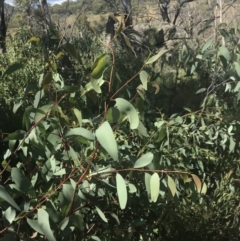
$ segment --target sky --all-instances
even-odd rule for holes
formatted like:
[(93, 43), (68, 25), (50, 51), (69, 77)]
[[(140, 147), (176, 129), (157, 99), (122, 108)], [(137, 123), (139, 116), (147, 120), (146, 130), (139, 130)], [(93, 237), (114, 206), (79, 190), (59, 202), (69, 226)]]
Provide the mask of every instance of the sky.
[[(48, 3), (52, 5), (58, 3), (59, 4), (65, 1), (66, 0), (48, 0)], [(13, 5), (14, 0), (5, 0), (5, 2), (11, 5)]]

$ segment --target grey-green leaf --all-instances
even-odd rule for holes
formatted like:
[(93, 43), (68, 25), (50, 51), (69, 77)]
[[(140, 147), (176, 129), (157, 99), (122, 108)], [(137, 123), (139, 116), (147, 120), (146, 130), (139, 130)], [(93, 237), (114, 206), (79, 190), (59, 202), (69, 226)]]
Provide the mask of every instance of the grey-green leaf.
[(127, 190), (125, 181), (122, 176), (118, 173), (116, 175), (117, 190), (118, 198), (120, 206), (121, 209), (125, 209), (127, 202)]
[(142, 83), (144, 89), (147, 90), (148, 75), (146, 71), (142, 70), (144, 71), (141, 71), (139, 75), (140, 77), (140, 79)]
[(20, 211), (22, 210), (20, 208), (17, 204), (8, 193), (5, 188), (1, 185), (0, 186), (0, 198), (1, 198), (7, 202), (15, 208)]
[(97, 139), (101, 145), (108, 153), (113, 159), (113, 160), (117, 161), (118, 159), (118, 150), (117, 145), (112, 129), (110, 125), (106, 120), (96, 131), (96, 135)]
[(96, 210), (99, 215), (104, 222), (108, 223), (108, 221), (104, 213), (96, 206), (95, 205), (96, 209)]
[(159, 194), (160, 186), (160, 179), (158, 173), (154, 173), (151, 177), (150, 182), (151, 200), (152, 202), (156, 202), (158, 198)]
[(137, 112), (135, 108), (131, 103), (124, 99), (120, 98), (117, 98), (115, 99), (116, 103), (115, 107), (116, 106), (120, 112), (125, 113), (128, 117), (128, 119), (130, 123), (130, 128), (133, 129), (137, 129), (139, 125), (139, 117)]
[(73, 111), (78, 121), (80, 128), (82, 125), (82, 115), (81, 110), (80, 112), (77, 108), (73, 108)]
[(170, 192), (171, 190), (172, 197), (174, 197), (174, 194), (175, 196), (177, 189), (176, 191), (176, 186), (174, 181), (168, 174), (168, 185)]
[(56, 241), (55, 236), (54, 238), (53, 231), (51, 229), (49, 221), (49, 216), (47, 212), (43, 209), (38, 209), (38, 224), (43, 234), (49, 241)]
[(152, 161), (154, 157), (154, 155), (150, 152), (147, 153), (142, 156), (135, 162), (134, 167), (135, 168), (139, 168), (144, 167), (150, 164)]
[(16, 210), (11, 207), (10, 207), (4, 212), (4, 216), (9, 223), (10, 225), (12, 223), (16, 216)]
[(76, 136), (81, 136), (89, 140), (93, 141), (95, 138), (93, 134), (93, 133), (86, 129), (81, 127), (77, 127), (79, 128), (75, 128), (71, 129), (65, 133), (65, 136), (66, 138)]
[(8, 67), (4, 73), (2, 77), (3, 78), (7, 75), (9, 75), (18, 70), (24, 67), (24, 65), (22, 63), (16, 62), (12, 64), (8, 66)]
[(28, 193), (28, 192), (32, 186), (31, 181), (26, 177), (21, 169), (17, 168), (12, 168), (11, 173), (12, 180), (14, 181), (17, 187), (20, 191), (24, 193)]
[(219, 51), (220, 55), (221, 55), (228, 61), (232, 60), (231, 59), (230, 53), (226, 47), (225, 46), (221, 46), (219, 49)]
[(150, 64), (158, 60), (161, 56), (165, 54), (168, 50), (161, 50), (159, 53), (153, 56), (145, 62), (147, 63), (145, 64)]
[(151, 192), (150, 185), (151, 175), (149, 173), (145, 173), (145, 185), (149, 200), (150, 200), (151, 196)]

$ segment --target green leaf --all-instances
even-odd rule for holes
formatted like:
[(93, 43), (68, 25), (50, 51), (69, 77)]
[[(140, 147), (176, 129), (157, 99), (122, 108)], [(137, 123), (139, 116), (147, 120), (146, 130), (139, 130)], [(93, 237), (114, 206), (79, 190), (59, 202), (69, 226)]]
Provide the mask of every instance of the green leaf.
[(147, 153), (142, 156), (135, 162), (134, 167), (135, 168), (139, 168), (144, 167), (150, 164), (152, 161), (154, 157), (154, 155), (150, 152)]
[(7, 75), (9, 75), (20, 69), (24, 67), (24, 65), (22, 63), (16, 62), (14, 63), (9, 66), (8, 67), (4, 73), (3, 74), (2, 78), (3, 78)]
[(161, 50), (159, 53), (153, 56), (145, 62), (147, 63), (145, 64), (150, 64), (156, 61), (163, 55), (167, 52), (169, 51), (167, 50)]
[(97, 212), (101, 218), (104, 222), (108, 223), (108, 221), (104, 213), (96, 206), (95, 207)]
[(174, 181), (168, 174), (168, 181), (167, 179), (168, 183), (168, 187), (172, 195), (173, 198), (174, 196), (175, 195), (177, 190), (176, 191), (176, 186)]
[(201, 187), (202, 185), (200, 180), (199, 177), (194, 174), (191, 174), (197, 189), (198, 193), (202, 192), (201, 191)]
[(96, 131), (96, 135), (97, 139), (101, 145), (108, 153), (113, 159), (113, 160), (117, 161), (118, 159), (118, 150), (117, 145), (112, 129), (110, 125), (106, 120)]
[(107, 56), (104, 52), (104, 54), (102, 54), (97, 58), (96, 59), (93, 65), (93, 70), (91, 74), (91, 77), (94, 79), (100, 79), (103, 74), (103, 73), (106, 68), (108, 64), (108, 61)]
[(132, 104), (126, 100), (121, 98), (117, 98), (116, 100), (115, 98), (116, 104), (117, 105), (115, 105), (121, 113), (125, 113), (127, 116), (130, 123), (130, 128), (133, 129), (137, 129), (139, 125), (139, 118), (138, 114), (136, 110)]
[(207, 191), (207, 186), (205, 182), (204, 182), (202, 186), (201, 194), (204, 194), (205, 195)]
[(200, 52), (204, 53), (204, 51), (210, 47), (213, 41), (213, 39), (209, 39), (204, 45), (202, 48), (202, 51)]
[(49, 216), (47, 212), (43, 209), (38, 209), (38, 224), (43, 234), (49, 241), (56, 241), (55, 236), (54, 238), (53, 231), (51, 229), (49, 221)]
[(146, 71), (141, 71), (139, 75), (140, 77), (140, 79), (142, 83), (143, 88), (146, 90), (147, 90), (148, 75)]
[(102, 240), (98, 237), (94, 235), (92, 235), (91, 238), (92, 239), (96, 241), (100, 241)]
[(13, 167), (15, 168), (12, 168), (11, 173), (12, 180), (14, 181), (17, 187), (20, 191), (24, 193), (28, 193), (29, 191), (32, 187), (32, 185), (29, 179), (26, 177), (21, 169), (17, 168)]
[(236, 142), (234, 141), (232, 136), (230, 136), (229, 141), (230, 139), (229, 150), (230, 152), (234, 151), (236, 144)]
[(0, 186), (0, 198), (1, 198), (7, 202), (15, 208), (20, 211), (22, 210), (20, 208), (17, 204), (8, 193), (5, 188), (1, 185)]
[(39, 225), (37, 220), (28, 219), (27, 217), (27, 222), (32, 228), (33, 229), (37, 232), (43, 235), (43, 233)]
[(22, 99), (14, 103), (13, 110), (14, 115), (21, 106), (24, 102)]
[(118, 122), (120, 118), (120, 113), (118, 109), (114, 107), (110, 107), (112, 108), (109, 108), (106, 115), (106, 119), (111, 123), (118, 123)]
[(121, 209), (125, 209), (127, 202), (127, 190), (125, 181), (122, 176), (118, 173), (116, 175), (117, 190), (118, 198), (120, 206)]
[(151, 175), (149, 173), (145, 173), (145, 185), (147, 193), (149, 200), (151, 199), (151, 190), (150, 185)]
[(221, 55), (228, 61), (232, 60), (231, 59), (230, 53), (226, 47), (225, 46), (221, 46), (219, 49), (219, 51), (220, 55)]
[(207, 88), (203, 88), (199, 89), (196, 93), (197, 94), (201, 93), (207, 90), (205, 89)]
[(137, 129), (139, 132), (139, 134), (145, 137), (149, 137), (148, 132), (147, 134), (147, 129), (146, 128), (141, 121), (139, 121), (139, 125)]
[(82, 125), (82, 115), (81, 110), (80, 112), (77, 108), (73, 108), (73, 111), (78, 121), (80, 128)]
[(42, 83), (42, 85), (44, 89), (52, 82), (53, 78), (53, 76), (52, 71), (51, 71), (47, 72), (47, 73), (44, 77)]
[(88, 130), (84, 128), (80, 127), (76, 128), (73, 128), (66, 132), (65, 134), (65, 138), (68, 138), (72, 137), (81, 136), (87, 139), (88, 140), (89, 140), (93, 141), (95, 138), (94, 134)]
[(240, 78), (240, 65), (236, 62), (234, 62), (234, 66), (237, 73)]
[(64, 46), (65, 50), (73, 57), (77, 60), (79, 61), (80, 57), (79, 54), (73, 45), (69, 43), (66, 43)]
[(159, 194), (160, 186), (160, 179), (158, 173), (154, 173), (151, 177), (150, 181), (150, 185), (151, 199), (152, 202), (156, 202), (158, 198)]
[(10, 134), (5, 138), (4, 137), (4, 141), (17, 140), (22, 140), (24, 137), (26, 133), (26, 132), (22, 130), (18, 130)]
[(5, 218), (8, 222), (10, 224), (13, 222), (16, 216), (16, 210), (11, 207), (10, 207), (4, 212), (4, 216)]

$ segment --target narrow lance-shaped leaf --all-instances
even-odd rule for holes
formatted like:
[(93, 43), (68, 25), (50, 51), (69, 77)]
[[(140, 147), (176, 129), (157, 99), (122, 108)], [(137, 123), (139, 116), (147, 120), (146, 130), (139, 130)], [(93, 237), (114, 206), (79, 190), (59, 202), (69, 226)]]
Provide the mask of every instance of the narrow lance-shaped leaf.
[(8, 67), (4, 73), (2, 77), (3, 78), (7, 75), (9, 75), (18, 70), (24, 67), (24, 65), (22, 63), (16, 62), (12, 64), (8, 66)]
[(140, 79), (142, 83), (144, 89), (147, 90), (148, 75), (146, 71), (141, 71), (139, 75), (140, 77)]
[(49, 220), (49, 216), (47, 212), (43, 209), (38, 209), (38, 223), (41, 230), (43, 234), (44, 235), (45, 235), (48, 241), (56, 241), (55, 236), (54, 238), (53, 232), (50, 226)]
[(177, 190), (176, 191), (176, 186), (174, 181), (168, 174), (168, 187), (172, 195), (173, 198), (174, 196), (175, 195)]
[(104, 222), (108, 223), (108, 221), (104, 213), (96, 206), (95, 205), (96, 209), (96, 210), (99, 215)]
[(149, 152), (147, 153), (142, 156), (135, 162), (134, 167), (135, 168), (139, 168), (144, 167), (151, 163), (153, 159), (154, 156), (153, 155), (151, 152)]
[(80, 112), (77, 108), (73, 108), (73, 111), (78, 121), (80, 128), (82, 125), (82, 115), (81, 110)]
[(122, 176), (118, 173), (116, 175), (117, 191), (120, 207), (121, 209), (125, 209), (127, 202), (127, 190), (125, 181)]
[(147, 193), (149, 199), (150, 201), (151, 196), (151, 192), (150, 185), (151, 175), (149, 173), (145, 173), (145, 185)]
[(202, 185), (200, 180), (199, 177), (194, 174), (191, 174), (197, 189), (198, 193), (200, 193), (201, 189), (201, 185)]
[(115, 161), (118, 160), (118, 150), (117, 145), (112, 129), (110, 125), (106, 120), (96, 131), (96, 135), (97, 139), (101, 145)]
[(146, 64), (150, 64), (158, 60), (161, 56), (165, 54), (168, 50), (161, 50), (159, 53), (153, 56), (149, 59), (147, 60)]
[(151, 177), (150, 182), (151, 200), (152, 202), (156, 202), (158, 198), (159, 194), (160, 186), (160, 179), (158, 173), (154, 173)]
[(1, 198), (7, 202), (15, 208), (20, 211), (21, 210), (19, 206), (17, 204), (8, 193), (5, 188), (1, 185), (0, 186), (0, 198)]

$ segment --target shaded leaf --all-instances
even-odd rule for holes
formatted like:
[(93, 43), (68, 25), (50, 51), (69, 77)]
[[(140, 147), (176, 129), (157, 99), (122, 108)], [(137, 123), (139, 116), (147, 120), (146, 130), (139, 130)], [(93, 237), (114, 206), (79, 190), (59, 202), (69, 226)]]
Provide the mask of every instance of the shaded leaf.
[(125, 209), (127, 202), (127, 190), (125, 181), (122, 176), (118, 173), (116, 175), (117, 190), (118, 198), (120, 206), (121, 209)]
[(116, 103), (115, 107), (116, 106), (120, 112), (125, 113), (128, 117), (128, 119), (130, 123), (130, 128), (133, 129), (137, 129), (139, 125), (139, 118), (138, 114), (136, 110), (132, 104), (126, 100), (121, 98), (117, 98), (116, 100), (115, 98)]
[(24, 67), (24, 65), (22, 63), (16, 62), (12, 64), (8, 66), (8, 67), (4, 73), (3, 74), (2, 78), (3, 78), (7, 75), (9, 75), (20, 69)]
[(240, 78), (240, 67), (239, 63), (235, 62), (234, 61), (234, 66), (237, 73)]
[(225, 46), (221, 46), (219, 49), (219, 51), (220, 55), (221, 55), (228, 61), (232, 60), (231, 59), (230, 53), (226, 47)]
[(0, 186), (0, 198), (1, 198), (7, 202), (15, 208), (20, 211), (22, 210), (20, 208), (17, 204), (8, 193), (5, 188), (1, 185)]

